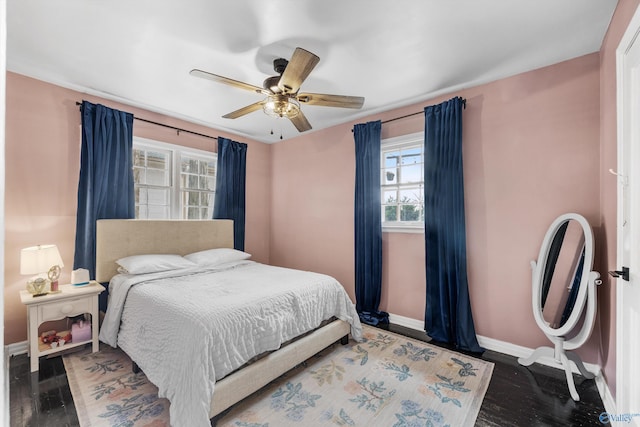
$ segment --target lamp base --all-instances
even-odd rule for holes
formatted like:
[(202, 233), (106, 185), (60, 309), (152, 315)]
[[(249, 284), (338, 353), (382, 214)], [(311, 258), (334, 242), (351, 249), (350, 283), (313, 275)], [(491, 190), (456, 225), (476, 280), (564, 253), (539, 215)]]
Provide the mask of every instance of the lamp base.
[(28, 292), (35, 296), (46, 295), (48, 290), (47, 288), (48, 280), (38, 276), (35, 276), (27, 282), (27, 286), (26, 288)]

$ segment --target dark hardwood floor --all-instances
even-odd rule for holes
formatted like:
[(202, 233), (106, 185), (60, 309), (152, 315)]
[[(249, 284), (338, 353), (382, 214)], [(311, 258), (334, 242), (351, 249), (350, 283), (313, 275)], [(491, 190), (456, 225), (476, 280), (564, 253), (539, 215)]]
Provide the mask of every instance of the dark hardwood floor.
[(27, 354), (11, 357), (10, 364), (10, 423), (12, 427), (28, 426), (33, 427), (41, 426), (54, 427), (79, 426), (77, 415), (68, 383), (64, 366), (60, 356), (40, 359), (40, 371), (31, 374), (29, 360)]
[[(480, 357), (496, 365), (475, 426), (511, 426), (524, 427), (547, 426), (602, 426), (598, 416), (605, 411), (594, 381), (575, 375), (576, 387), (581, 398), (580, 402), (574, 402), (569, 395), (563, 371), (537, 364), (526, 368), (519, 365), (516, 358), (488, 350)], [(79, 426), (76, 412), (61, 357), (44, 358), (40, 359), (40, 372), (29, 373), (29, 362), (26, 354), (10, 358), (10, 418), (12, 427), (31, 426), (63, 427), (68, 426)], [(388, 330), (423, 340), (425, 333), (390, 324)]]

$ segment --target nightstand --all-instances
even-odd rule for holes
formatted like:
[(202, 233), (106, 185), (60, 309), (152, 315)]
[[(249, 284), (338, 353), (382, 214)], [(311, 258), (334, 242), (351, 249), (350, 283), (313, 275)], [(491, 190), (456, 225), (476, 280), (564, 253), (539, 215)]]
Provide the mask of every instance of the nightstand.
[[(98, 333), (99, 322), (98, 305), (98, 295), (105, 289), (101, 284), (92, 281), (89, 285), (83, 286), (63, 285), (59, 286), (60, 292), (35, 297), (26, 290), (20, 291), (21, 302), (27, 306), (28, 332), (28, 337), (31, 373), (39, 370), (39, 357), (87, 344), (92, 342), (92, 352), (97, 352), (99, 348)], [(53, 347), (49, 344), (42, 342), (38, 329), (41, 324), (47, 321), (63, 319), (69, 317), (80, 315), (86, 313), (91, 314), (91, 339), (78, 342), (72, 342)]]

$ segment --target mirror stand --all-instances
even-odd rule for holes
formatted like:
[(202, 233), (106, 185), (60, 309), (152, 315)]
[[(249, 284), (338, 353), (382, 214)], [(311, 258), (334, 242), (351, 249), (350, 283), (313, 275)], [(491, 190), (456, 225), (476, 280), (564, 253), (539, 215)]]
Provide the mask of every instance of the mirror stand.
[(588, 286), (587, 305), (587, 310), (581, 331), (574, 337), (568, 340), (561, 336), (555, 336), (545, 333), (547, 337), (554, 345), (554, 347), (546, 346), (542, 346), (535, 349), (531, 355), (525, 358), (523, 357), (518, 359), (519, 364), (523, 366), (529, 366), (539, 359), (544, 357), (553, 359), (555, 363), (564, 369), (569, 390), (571, 396), (574, 401), (580, 400), (574, 381), (572, 367), (570, 361), (572, 361), (578, 369), (581, 375), (588, 379), (594, 379), (597, 373), (593, 373), (587, 370), (579, 355), (571, 350), (578, 348), (588, 339), (591, 333), (595, 320), (596, 295), (595, 288), (599, 281), (599, 274), (596, 272), (591, 272)]
[[(596, 288), (601, 282), (599, 273), (591, 270), (593, 259), (593, 236), (587, 220), (577, 214), (565, 214), (556, 219), (549, 229), (544, 239), (537, 263), (531, 260), (533, 297), (532, 301), (534, 318), (546, 337), (553, 343), (553, 347), (547, 346), (538, 347), (530, 356), (519, 358), (518, 362), (524, 366), (529, 366), (541, 358), (551, 358), (556, 366), (564, 369), (571, 397), (575, 402), (580, 400), (575, 386), (571, 361), (575, 365), (580, 373), (587, 379), (593, 379), (597, 375), (587, 370), (579, 355), (572, 351), (583, 345), (591, 334), (595, 322), (596, 310)], [(577, 222), (582, 230), (579, 236), (574, 230), (568, 232), (567, 228), (571, 222)], [(566, 288), (574, 296), (565, 301), (566, 297), (554, 300), (554, 296), (566, 294)], [(558, 311), (562, 312), (562, 320), (558, 321)], [(581, 319), (583, 324), (575, 333)], [(554, 306), (556, 300), (561, 302)]]

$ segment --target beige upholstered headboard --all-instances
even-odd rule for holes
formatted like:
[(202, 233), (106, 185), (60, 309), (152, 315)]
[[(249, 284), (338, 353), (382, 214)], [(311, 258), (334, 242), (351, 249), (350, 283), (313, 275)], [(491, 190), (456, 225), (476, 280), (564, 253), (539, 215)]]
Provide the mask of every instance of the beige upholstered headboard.
[(233, 220), (97, 220), (96, 241), (96, 281), (101, 282), (108, 282), (117, 272), (116, 260), (127, 256), (143, 254), (176, 254), (183, 255), (202, 250), (216, 248), (233, 248)]

